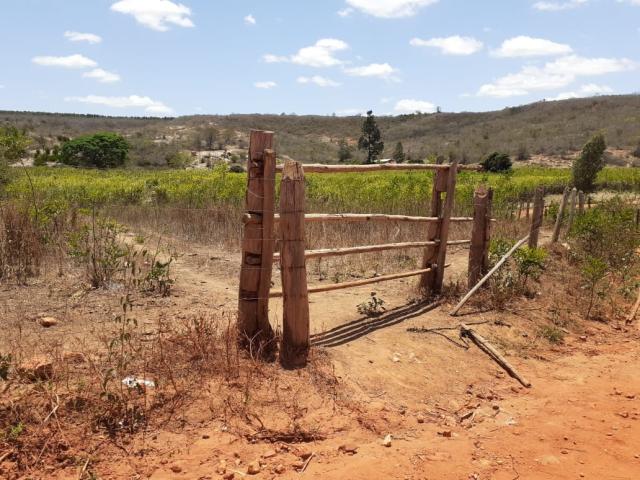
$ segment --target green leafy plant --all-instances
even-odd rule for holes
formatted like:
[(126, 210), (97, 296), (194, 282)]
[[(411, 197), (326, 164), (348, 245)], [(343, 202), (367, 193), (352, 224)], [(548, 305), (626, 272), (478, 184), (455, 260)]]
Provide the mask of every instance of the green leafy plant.
[(64, 164), (83, 167), (110, 168), (123, 166), (126, 160), (129, 149), (129, 145), (125, 139), (121, 135), (113, 133), (97, 133), (95, 134), (82, 136), (64, 143), (60, 151), (60, 159)]
[(508, 154), (504, 153), (497, 152), (493, 152), (484, 159), (481, 163), (482, 166), (485, 171), (490, 172), (503, 173), (511, 171), (512, 167), (512, 163), (511, 159)]
[(604, 155), (606, 148), (605, 140), (603, 134), (597, 134), (584, 146), (581, 154), (574, 162), (572, 170), (572, 177), (574, 186), (580, 190), (586, 192), (590, 192), (594, 191), (596, 179), (598, 174), (605, 166)]
[(0, 379), (7, 381), (9, 373), (12, 363), (12, 356), (9, 354), (0, 354)]
[(526, 291), (528, 280), (531, 279), (538, 280), (544, 270), (546, 261), (548, 254), (544, 249), (538, 248), (522, 247), (515, 252), (513, 257), (515, 262), (518, 279), (521, 286)]
[(541, 327), (539, 331), (540, 335), (551, 343), (556, 344), (561, 344), (564, 340), (564, 333), (561, 329), (556, 326), (552, 325), (546, 325)]
[(368, 317), (375, 317), (379, 316), (386, 311), (385, 304), (384, 300), (378, 297), (376, 292), (371, 292), (369, 300), (358, 305), (357, 308), (357, 312)]
[[(609, 271), (606, 263), (601, 259), (591, 256), (587, 256), (583, 261), (581, 272), (584, 283), (583, 287), (588, 293), (589, 301), (585, 317), (590, 320), (590, 318), (596, 296), (599, 287), (607, 276)], [(600, 293), (604, 293), (603, 289)]]

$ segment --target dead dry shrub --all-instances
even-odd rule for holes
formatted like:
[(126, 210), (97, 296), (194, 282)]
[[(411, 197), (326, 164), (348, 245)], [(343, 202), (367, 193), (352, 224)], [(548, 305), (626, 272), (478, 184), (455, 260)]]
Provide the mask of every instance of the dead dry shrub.
[(6, 203), (0, 207), (0, 280), (14, 280), (23, 285), (28, 278), (38, 273), (45, 251), (43, 233), (30, 213), (28, 209), (19, 207), (11, 203)]

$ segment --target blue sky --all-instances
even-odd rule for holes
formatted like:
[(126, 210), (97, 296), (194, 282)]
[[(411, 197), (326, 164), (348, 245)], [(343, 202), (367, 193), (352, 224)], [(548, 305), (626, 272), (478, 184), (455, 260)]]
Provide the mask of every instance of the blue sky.
[(539, 100), (640, 92), (640, 0), (106, 0), (4, 0), (0, 22), (0, 109), (88, 113), (115, 115), (168, 115), (245, 113), (352, 114), (371, 109), (380, 115), (432, 111), (438, 106), (444, 111), (483, 111)]

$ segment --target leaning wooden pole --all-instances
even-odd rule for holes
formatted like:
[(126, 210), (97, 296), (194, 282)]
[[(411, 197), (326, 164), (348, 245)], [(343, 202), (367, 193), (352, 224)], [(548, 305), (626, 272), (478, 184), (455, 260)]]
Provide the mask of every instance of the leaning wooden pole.
[(577, 199), (578, 193), (577, 188), (573, 188), (570, 198), (569, 203), (569, 215), (567, 229), (567, 233), (571, 231), (575, 219), (576, 213)]
[(559, 240), (563, 219), (570, 191), (569, 188), (565, 188), (561, 202), (559, 208), (552, 236), (551, 243), (555, 243)]
[(433, 295), (434, 291), (435, 277), (436, 274), (434, 266), (437, 264), (438, 246), (437, 242), (440, 237), (442, 210), (443, 205), (442, 194), (446, 191), (448, 178), (446, 170), (437, 170), (433, 178), (432, 193), (430, 205), (430, 216), (439, 219), (434, 223), (428, 224), (426, 231), (426, 240), (435, 243), (426, 247), (423, 256), (422, 268), (425, 272), (420, 279), (420, 289), (426, 297)]
[(264, 131), (251, 131), (250, 145), (247, 163), (248, 174), (246, 198), (246, 212), (260, 220), (253, 223), (245, 224), (243, 228), (242, 257), (239, 291), (238, 328), (241, 339), (253, 352), (259, 351), (266, 353), (273, 350), (274, 333), (268, 319), (268, 287), (271, 278), (273, 245), (272, 239), (275, 181), (275, 156), (270, 150), (273, 144), (273, 133)]
[(495, 347), (474, 330), (463, 323), (460, 325), (461, 329), (461, 335), (466, 336), (472, 339), (476, 345), (486, 353), (501, 366), (514, 378), (527, 388), (532, 386), (530, 382), (524, 377), (499, 353)]
[(515, 244), (510, 251), (506, 253), (486, 275), (474, 286), (456, 306), (450, 313), (454, 317), (473, 295), (478, 290), (484, 285), (494, 273), (498, 271), (507, 260), (523, 245), (528, 241), (529, 236), (528, 235)]
[(282, 365), (286, 368), (299, 368), (306, 365), (310, 341), (309, 336), (309, 310), (306, 271), (304, 220), (305, 202), (304, 174), (302, 164), (292, 161), (287, 161), (284, 165), (280, 193), (281, 273), (282, 281), (283, 303), (283, 334), (280, 352), (280, 358)]
[(491, 213), (493, 190), (480, 185), (476, 190), (474, 194), (474, 214), (469, 255), (468, 274), (468, 288), (473, 288), (482, 277), (488, 270), (488, 255), (490, 239)]
[(442, 216), (436, 268), (436, 272), (434, 288), (434, 293), (439, 293), (442, 291), (444, 280), (445, 267), (449, 233), (453, 211), (455, 203), (455, 192), (458, 169), (458, 162), (456, 159), (451, 165), (448, 172), (446, 195)]
[(538, 187), (535, 192), (534, 201), (534, 205), (529, 238), (528, 245), (531, 248), (537, 248), (539, 240), (539, 235), (543, 220), (544, 210), (544, 187)]

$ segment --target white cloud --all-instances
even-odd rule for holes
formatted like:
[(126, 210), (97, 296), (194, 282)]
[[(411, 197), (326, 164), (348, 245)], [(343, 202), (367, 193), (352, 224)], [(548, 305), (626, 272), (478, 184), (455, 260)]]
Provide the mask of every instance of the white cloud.
[(506, 97), (527, 95), (532, 92), (564, 88), (574, 82), (578, 77), (587, 76), (595, 76), (632, 70), (636, 68), (637, 64), (629, 59), (605, 58), (588, 58), (573, 55), (559, 58), (540, 67), (536, 66), (525, 66), (519, 72), (501, 77), (493, 83), (482, 85), (478, 92), (478, 96)]
[(263, 89), (269, 89), (277, 87), (277, 83), (273, 81), (261, 81), (259, 82), (255, 82), (254, 85), (256, 88)]
[(408, 17), (416, 15), (420, 8), (435, 4), (439, 0), (346, 0), (348, 5), (365, 13), (374, 16), (382, 18), (393, 18)]
[(347, 43), (339, 39), (326, 38), (318, 41), (312, 46), (301, 48), (296, 54), (289, 56), (282, 56), (271, 54), (267, 54), (263, 56), (264, 61), (268, 63), (274, 63), (289, 62), (301, 65), (320, 68), (325, 67), (329, 67), (343, 64), (344, 62), (335, 57), (335, 53), (349, 48)]
[(65, 101), (107, 106), (114, 108), (143, 108), (147, 113), (164, 114), (170, 114), (173, 110), (162, 102), (154, 100), (147, 96), (142, 96), (134, 95), (122, 97), (112, 97), (92, 95), (82, 97), (66, 97)]
[(159, 31), (167, 31), (170, 25), (176, 25), (182, 27), (195, 27), (190, 17), (192, 13), (188, 7), (180, 3), (175, 3), (169, 0), (121, 0), (111, 5), (111, 10), (117, 12), (133, 16), (137, 22), (149, 28)]
[(354, 9), (349, 7), (339, 10), (337, 13), (339, 16), (344, 18), (350, 16), (354, 11)]
[(417, 112), (428, 113), (432, 113), (436, 111), (437, 107), (430, 102), (426, 101), (411, 99), (403, 99), (398, 101), (395, 105), (394, 109), (395, 113), (400, 114), (412, 114)]
[(297, 82), (303, 84), (314, 84), (320, 87), (335, 87), (340, 86), (340, 83), (334, 81), (328, 78), (316, 75), (311, 77), (303, 77), (305, 76), (298, 77)]
[(102, 83), (112, 83), (118, 82), (122, 79), (118, 74), (106, 71), (100, 68), (96, 68), (88, 72), (83, 73), (82, 77), (87, 78), (95, 79)]
[(392, 75), (396, 73), (396, 69), (387, 63), (381, 64), (373, 63), (365, 66), (355, 67), (345, 69), (345, 73), (350, 76), (367, 77), (376, 77), (386, 79), (393, 79)]
[(559, 11), (571, 9), (587, 4), (589, 0), (568, 0), (566, 1), (538, 1), (533, 4), (533, 8), (542, 11)]
[(611, 94), (615, 91), (609, 86), (603, 85), (592, 84), (582, 85), (578, 91), (563, 92), (554, 97), (546, 99), (552, 101), (559, 100), (563, 100), (575, 98), (580, 98), (607, 94)]
[(414, 38), (410, 41), (410, 45), (417, 47), (430, 47), (439, 48), (444, 55), (470, 55), (480, 51), (483, 47), (483, 43), (475, 38), (456, 35), (454, 36), (439, 38), (435, 38), (428, 40)]
[(494, 56), (506, 58), (542, 56), (565, 55), (572, 53), (572, 49), (570, 45), (558, 43), (545, 39), (526, 36), (517, 36), (504, 41), (500, 47), (492, 52)]
[(32, 62), (41, 66), (58, 67), (75, 69), (92, 68), (97, 67), (97, 63), (91, 59), (79, 54), (67, 56), (37, 56), (32, 59)]
[(72, 31), (67, 31), (64, 33), (64, 37), (73, 42), (87, 42), (91, 44), (96, 44), (102, 42), (102, 38), (96, 34), (88, 33), (84, 33)]
[(257, 22), (255, 18), (252, 14), (250, 14), (244, 17), (244, 21), (246, 25), (256, 25)]

